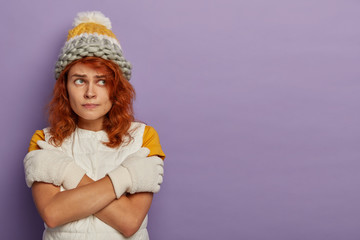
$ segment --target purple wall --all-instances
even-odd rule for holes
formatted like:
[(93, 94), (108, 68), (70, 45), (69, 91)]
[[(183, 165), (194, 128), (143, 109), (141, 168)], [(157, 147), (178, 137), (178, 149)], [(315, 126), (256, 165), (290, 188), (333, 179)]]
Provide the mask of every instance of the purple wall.
[(151, 208), (149, 229), (152, 239), (251, 239), (283, 240), (296, 239), (356, 240), (360, 238), (360, 149), (360, 112), (360, 30), (360, 2), (351, 0), (286, 0), (128, 1), (60, 1), (22, 1), (3, 1), (0, 11), (0, 52), (1, 80), (0, 97), (1, 109), (0, 182), (2, 191), (0, 239), (40, 239), (43, 227), (32, 200), (30, 191), (25, 185), (22, 162), (31, 136), (35, 130), (46, 127), (44, 108), (50, 97), (53, 84), (53, 66), (76, 12), (87, 10), (99, 10), (112, 19), (114, 31), (120, 40), (126, 56), (134, 65), (132, 82), (137, 91), (136, 112), (138, 118), (155, 127), (159, 133), (164, 150), (167, 154), (164, 183)]

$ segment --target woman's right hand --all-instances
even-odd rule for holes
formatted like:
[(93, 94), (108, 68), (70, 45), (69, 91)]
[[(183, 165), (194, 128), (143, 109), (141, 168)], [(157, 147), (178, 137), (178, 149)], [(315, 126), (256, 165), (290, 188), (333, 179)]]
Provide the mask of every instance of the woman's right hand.
[(120, 166), (108, 174), (113, 184), (114, 188), (117, 198), (118, 198), (126, 192), (133, 194), (137, 192), (151, 192), (155, 193), (160, 190), (160, 186), (163, 181), (163, 175), (164, 171), (163, 166), (163, 160), (156, 156), (147, 157), (150, 152), (149, 148), (142, 148), (134, 153), (130, 155), (122, 162)]
[(85, 174), (84, 170), (76, 164), (74, 160), (60, 149), (55, 147), (44, 141), (38, 141), (37, 144), (42, 149), (31, 151), (25, 156), (24, 163), (26, 181), (29, 188), (35, 182), (42, 182), (51, 183), (57, 186), (63, 185), (67, 190), (75, 188)]

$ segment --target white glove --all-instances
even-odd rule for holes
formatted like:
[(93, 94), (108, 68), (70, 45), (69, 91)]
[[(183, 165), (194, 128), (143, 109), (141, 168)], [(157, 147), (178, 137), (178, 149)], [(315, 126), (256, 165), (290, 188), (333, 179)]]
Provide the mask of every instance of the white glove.
[(108, 174), (113, 184), (114, 188), (117, 198), (118, 198), (127, 191), (132, 194), (136, 192), (150, 192), (157, 193), (160, 189), (160, 185), (163, 181), (163, 175), (164, 171), (163, 166), (163, 160), (157, 156), (147, 157), (150, 152), (149, 148), (142, 148), (134, 153), (130, 155), (123, 161), (119, 167), (109, 173)]
[(38, 141), (37, 143), (41, 150), (34, 150), (30, 152), (25, 156), (24, 163), (26, 182), (28, 187), (31, 187), (35, 181), (42, 182), (51, 183), (57, 186), (63, 185), (65, 189), (69, 190), (74, 188), (78, 185), (82, 178), (85, 174), (85, 170), (78, 166), (73, 159), (57, 148), (51, 145), (44, 141)]

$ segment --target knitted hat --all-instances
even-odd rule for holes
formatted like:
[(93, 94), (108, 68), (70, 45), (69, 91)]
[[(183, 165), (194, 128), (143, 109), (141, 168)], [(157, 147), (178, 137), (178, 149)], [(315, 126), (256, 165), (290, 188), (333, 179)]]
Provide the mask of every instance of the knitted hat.
[(91, 12), (79, 12), (73, 23), (74, 28), (69, 31), (66, 43), (65, 44), (57, 61), (55, 71), (55, 78), (57, 79), (66, 66), (72, 62), (81, 58), (91, 56), (100, 57), (107, 60), (111, 60), (119, 65), (125, 77), (130, 81), (131, 73), (131, 64), (123, 56), (122, 50), (119, 42), (114, 34), (111, 30), (111, 24), (110, 19), (104, 16), (101, 12), (95, 11)]

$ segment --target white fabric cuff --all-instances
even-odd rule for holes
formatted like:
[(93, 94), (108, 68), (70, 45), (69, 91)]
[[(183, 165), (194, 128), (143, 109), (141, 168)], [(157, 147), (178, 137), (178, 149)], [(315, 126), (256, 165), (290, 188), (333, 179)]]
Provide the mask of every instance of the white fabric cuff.
[(30, 160), (33, 156), (35, 153), (35, 149), (34, 151), (28, 152), (25, 157), (24, 159), (24, 163), (25, 177), (26, 183), (29, 188), (31, 188), (34, 181), (33, 175), (37, 174), (33, 172), (32, 172), (30, 167), (29, 166), (28, 162), (32, 161)]
[(127, 169), (121, 166), (117, 168), (109, 173), (108, 174), (112, 182), (115, 193), (117, 198), (120, 198), (128, 189), (131, 185), (131, 178), (129, 173)]

